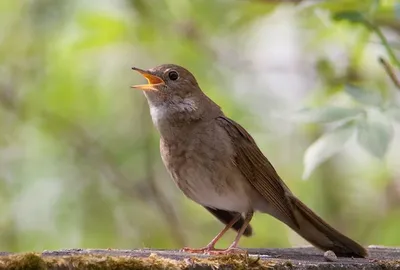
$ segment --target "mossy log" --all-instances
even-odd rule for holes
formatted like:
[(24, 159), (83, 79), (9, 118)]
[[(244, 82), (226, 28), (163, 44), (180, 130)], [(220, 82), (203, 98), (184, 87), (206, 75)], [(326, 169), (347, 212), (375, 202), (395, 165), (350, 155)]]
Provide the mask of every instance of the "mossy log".
[(16, 253), (0, 252), (0, 269), (18, 269), (22, 270), (45, 269), (92, 269), (189, 269), (313, 269), (400, 269), (400, 248), (369, 247), (369, 258), (364, 259), (354, 258), (338, 258), (333, 262), (329, 262), (322, 252), (310, 247), (303, 247), (299, 248), (279, 249), (248, 249), (248, 254), (241, 254), (218, 256), (213, 256), (183, 253), (175, 250), (138, 249), (132, 250), (121, 250), (73, 249), (53, 251), (46, 251), (39, 253)]

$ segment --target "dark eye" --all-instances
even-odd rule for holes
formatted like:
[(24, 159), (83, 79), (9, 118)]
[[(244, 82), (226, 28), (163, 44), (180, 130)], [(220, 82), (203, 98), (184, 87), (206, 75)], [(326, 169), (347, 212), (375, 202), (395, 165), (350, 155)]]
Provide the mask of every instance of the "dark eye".
[(178, 73), (175, 71), (170, 71), (168, 74), (169, 79), (174, 81), (178, 79), (179, 77)]

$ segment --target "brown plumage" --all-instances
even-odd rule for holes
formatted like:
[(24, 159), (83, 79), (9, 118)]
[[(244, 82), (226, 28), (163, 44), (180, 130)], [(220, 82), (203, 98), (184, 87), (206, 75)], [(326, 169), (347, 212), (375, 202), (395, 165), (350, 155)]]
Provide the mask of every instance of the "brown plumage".
[[(223, 253), (236, 251), (241, 235), (249, 236), (253, 233), (249, 224), (255, 211), (268, 213), (286, 224), (313, 245), (323, 250), (332, 250), (338, 255), (344, 256), (363, 257), (367, 256), (366, 250), (356, 242), (345, 236), (330, 226), (292, 194), (248, 132), (237, 123), (225, 116), (219, 107), (202, 92), (193, 75), (185, 69), (176, 65), (162, 65), (149, 70), (134, 69), (147, 78), (149, 84), (133, 86), (135, 88), (143, 90), (148, 101), (153, 122), (160, 134), (160, 151), (163, 161), (173, 180), (187, 197), (200, 204), (227, 226), (203, 249), (183, 249), (186, 251)], [(230, 227), (238, 231), (236, 239), (228, 249), (220, 251), (214, 248), (215, 244)]]

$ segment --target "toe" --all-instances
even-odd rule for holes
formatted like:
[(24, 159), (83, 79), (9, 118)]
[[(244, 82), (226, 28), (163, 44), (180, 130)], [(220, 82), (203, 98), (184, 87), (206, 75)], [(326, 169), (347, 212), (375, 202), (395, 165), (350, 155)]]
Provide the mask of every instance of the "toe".
[(214, 247), (208, 247), (208, 246), (203, 248), (197, 249), (185, 247), (179, 250), (182, 252), (193, 253), (203, 253), (208, 254), (210, 252), (217, 251), (215, 252), (219, 251), (223, 251), (219, 249), (215, 249)]
[(218, 255), (235, 254), (246, 254), (247, 252), (248, 251), (239, 248), (233, 247), (223, 250), (218, 250), (216, 249), (208, 251), (207, 254), (214, 255)]

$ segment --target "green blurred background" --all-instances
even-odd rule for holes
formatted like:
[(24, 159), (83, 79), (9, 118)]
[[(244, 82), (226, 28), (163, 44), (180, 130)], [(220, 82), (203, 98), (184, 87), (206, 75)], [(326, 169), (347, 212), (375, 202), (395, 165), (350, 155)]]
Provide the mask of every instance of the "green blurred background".
[[(381, 159), (367, 152), (370, 143), (358, 144), (356, 134), (344, 143), (337, 141), (326, 157), (313, 151), (319, 165), (304, 182), (302, 177), (307, 161), (303, 161), (307, 148), (331, 129), (323, 121), (299, 120), (295, 113), (305, 108), (324, 108), (329, 105), (356, 108), (377, 108), (374, 102), (360, 105), (346, 94), (345, 85), (356, 84), (379, 93), (396, 109), (400, 93), (377, 58), (382, 56), (391, 65), (395, 74), (399, 75), (397, 57), (400, 47), (400, 4), (394, 0), (277, 1), (267, 0), (95, 0), (60, 0), (12, 1), (0, 2), (0, 251), (19, 251), (70, 248), (178, 248), (183, 246), (202, 247), (224, 226), (202, 208), (185, 198), (172, 182), (161, 161), (158, 150), (158, 135), (152, 125), (146, 100), (141, 92), (130, 89), (130, 85), (143, 83), (144, 79), (131, 70), (131, 66), (150, 68), (165, 62), (183, 65), (195, 74), (203, 90), (222, 107), (227, 115), (243, 125), (252, 135), (294, 193), (332, 225), (363, 244), (400, 245), (400, 142), (399, 123), (391, 120), (389, 129), (378, 125), (369, 130)], [(304, 245), (305, 241), (281, 223), (266, 215), (256, 214), (252, 222), (256, 236), (241, 240), (241, 247), (284, 247)], [(228, 246), (236, 234), (232, 231), (220, 242), (219, 247)]]

